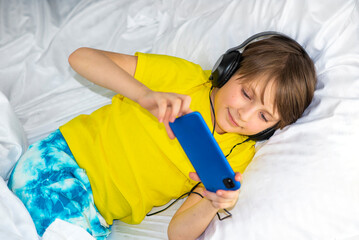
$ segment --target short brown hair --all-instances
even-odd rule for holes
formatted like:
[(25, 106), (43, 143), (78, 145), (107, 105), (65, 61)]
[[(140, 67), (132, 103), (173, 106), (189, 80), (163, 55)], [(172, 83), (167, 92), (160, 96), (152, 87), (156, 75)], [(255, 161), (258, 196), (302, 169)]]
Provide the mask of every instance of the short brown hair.
[[(314, 63), (303, 48), (295, 41), (289, 38), (282, 36), (272, 36), (272, 37), (249, 44), (244, 50), (242, 54), (242, 59), (237, 74), (241, 75), (241, 81), (245, 82), (249, 82), (259, 76), (265, 76), (266, 81), (265, 86), (273, 80), (276, 87), (275, 100), (274, 105), (281, 119), (275, 128), (282, 128), (294, 122), (301, 116), (312, 100), (316, 84), (316, 75)], [(262, 102), (263, 100), (264, 90), (262, 93)]]

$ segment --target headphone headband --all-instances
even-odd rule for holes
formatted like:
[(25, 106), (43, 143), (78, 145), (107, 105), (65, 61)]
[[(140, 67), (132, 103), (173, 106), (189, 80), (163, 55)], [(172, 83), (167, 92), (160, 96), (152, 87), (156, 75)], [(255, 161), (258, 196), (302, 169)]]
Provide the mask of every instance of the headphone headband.
[(229, 49), (218, 59), (213, 68), (211, 74), (210, 79), (214, 87), (222, 87), (226, 83), (239, 67), (242, 57), (240, 50), (244, 48), (249, 44), (255, 41), (262, 40), (263, 38), (267, 38), (271, 36), (282, 36), (291, 39), (291, 38), (281, 33), (273, 31), (265, 31), (256, 34), (248, 38), (244, 42), (237, 46)]
[(233, 47), (227, 50), (226, 53), (228, 53), (232, 51), (239, 50), (245, 47), (250, 43), (261, 40), (265, 38), (268, 38), (272, 36), (283, 36), (289, 38), (291, 38), (290, 37), (284, 34), (274, 31), (263, 31), (265, 32), (260, 32), (251, 36), (252, 37), (247, 38), (244, 42), (239, 45), (235, 47)]

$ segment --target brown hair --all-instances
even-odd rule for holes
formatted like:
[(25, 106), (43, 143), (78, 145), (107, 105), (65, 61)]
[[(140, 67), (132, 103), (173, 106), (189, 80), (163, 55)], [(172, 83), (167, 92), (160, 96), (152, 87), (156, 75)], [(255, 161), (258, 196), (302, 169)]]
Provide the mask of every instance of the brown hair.
[[(242, 59), (237, 74), (241, 75), (241, 81), (248, 82), (260, 76), (265, 76), (265, 88), (269, 82), (273, 80), (276, 87), (275, 99), (274, 106), (278, 112), (280, 120), (276, 128), (282, 128), (294, 122), (301, 116), (312, 100), (316, 84), (316, 76), (314, 63), (303, 48), (295, 41), (289, 38), (282, 36), (272, 36), (272, 37), (249, 44), (244, 50), (242, 54)], [(261, 99), (263, 102), (264, 93), (263, 89)]]

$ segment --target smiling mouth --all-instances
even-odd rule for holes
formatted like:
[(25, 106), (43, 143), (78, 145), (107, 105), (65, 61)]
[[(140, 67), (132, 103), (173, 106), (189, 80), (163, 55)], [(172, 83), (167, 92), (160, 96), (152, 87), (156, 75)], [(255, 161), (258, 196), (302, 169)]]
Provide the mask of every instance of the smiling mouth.
[(232, 125), (236, 127), (240, 127), (239, 126), (234, 119), (231, 114), (228, 108), (228, 112), (229, 120), (231, 124)]

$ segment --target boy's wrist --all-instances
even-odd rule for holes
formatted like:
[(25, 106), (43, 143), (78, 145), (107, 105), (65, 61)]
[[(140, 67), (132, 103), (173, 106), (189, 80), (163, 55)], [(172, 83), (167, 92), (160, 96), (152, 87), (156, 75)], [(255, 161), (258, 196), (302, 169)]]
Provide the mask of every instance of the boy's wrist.
[(133, 99), (131, 100), (133, 100), (141, 105), (140, 103), (142, 98), (143, 98), (151, 92), (153, 91), (147, 87), (148, 86), (143, 85), (139, 87), (137, 92), (136, 93)]
[(221, 209), (214, 206), (212, 200), (209, 199), (205, 197), (200, 201), (202, 201), (204, 205), (208, 206), (210, 210), (216, 213), (217, 212)]

